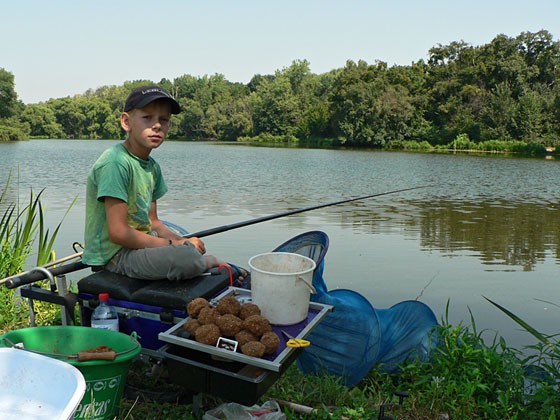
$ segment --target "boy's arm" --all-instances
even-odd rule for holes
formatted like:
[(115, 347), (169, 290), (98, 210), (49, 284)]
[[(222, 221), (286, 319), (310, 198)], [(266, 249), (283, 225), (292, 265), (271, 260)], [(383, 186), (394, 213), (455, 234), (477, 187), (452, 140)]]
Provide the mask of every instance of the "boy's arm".
[[(206, 251), (204, 242), (200, 239), (196, 237), (188, 238), (187, 239), (172, 232), (159, 218), (157, 214), (157, 204), (155, 200), (151, 205), (150, 210), (150, 217), (152, 225), (152, 229), (162, 238), (171, 239), (173, 244), (182, 244), (186, 241), (191, 242), (198, 250), (201, 254), (205, 254)], [(166, 242), (169, 244), (169, 241)]]
[(130, 227), (127, 222), (127, 203), (117, 198), (106, 196), (104, 198), (106, 215), (110, 240), (115, 243), (128, 248), (135, 249), (147, 248), (165, 246), (169, 245), (169, 238), (153, 236)]

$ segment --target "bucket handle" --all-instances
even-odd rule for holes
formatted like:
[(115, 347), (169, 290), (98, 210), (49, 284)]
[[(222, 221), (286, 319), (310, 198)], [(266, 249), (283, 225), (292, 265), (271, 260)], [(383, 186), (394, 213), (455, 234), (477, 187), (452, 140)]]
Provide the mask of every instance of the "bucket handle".
[(312, 294), (317, 294), (317, 291), (315, 287), (311, 284), (304, 278), (301, 276), (297, 276), (297, 279), (300, 280), (305, 283), (309, 290)]
[(106, 351), (98, 352), (87, 350), (81, 351), (76, 354), (64, 354), (28, 349), (24, 347), (23, 343), (15, 343), (5, 336), (4, 338), (13, 348), (26, 351), (32, 353), (58, 358), (75, 359), (81, 362), (95, 360), (107, 360), (112, 361), (116, 359), (116, 357), (136, 350), (141, 345), (137, 340), (136, 332), (132, 332), (131, 336), (137, 344), (134, 347), (117, 353), (114, 350), (110, 349)]

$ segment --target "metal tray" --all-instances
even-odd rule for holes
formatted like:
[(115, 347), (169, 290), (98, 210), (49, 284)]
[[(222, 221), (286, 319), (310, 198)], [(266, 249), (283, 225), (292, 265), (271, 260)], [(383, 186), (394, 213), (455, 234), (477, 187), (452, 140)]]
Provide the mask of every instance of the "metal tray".
[[(172, 344), (196, 350), (216, 356), (222, 360), (228, 360), (241, 362), (250, 365), (277, 372), (282, 370), (283, 364), (296, 349), (292, 348), (286, 346), (286, 340), (281, 331), (282, 329), (297, 338), (305, 338), (322, 319), (332, 310), (332, 306), (313, 302), (310, 303), (307, 319), (297, 324), (286, 326), (277, 326), (273, 325), (273, 331), (280, 337), (280, 344), (277, 350), (272, 354), (259, 358), (245, 355), (245, 354), (224, 349), (200, 343), (196, 341), (184, 330), (183, 325), (187, 322), (188, 318), (183, 320), (168, 330), (158, 334), (158, 338), (162, 341)], [(231, 287), (210, 301), (214, 305), (224, 298), (231, 295), (235, 295), (241, 302), (251, 301), (251, 291), (246, 289)]]

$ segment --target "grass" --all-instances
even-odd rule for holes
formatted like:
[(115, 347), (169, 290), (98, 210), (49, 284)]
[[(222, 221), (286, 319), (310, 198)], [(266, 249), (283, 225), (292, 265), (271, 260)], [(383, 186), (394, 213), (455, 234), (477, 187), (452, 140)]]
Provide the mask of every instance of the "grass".
[[(294, 363), (267, 391), (260, 399), (259, 404), (273, 399), (299, 404), (313, 411), (307, 418), (320, 419), (377, 419), (382, 414), (398, 419), (556, 419), (560, 408), (558, 385), (560, 378), (560, 346), (555, 336), (545, 336), (502, 306), (489, 300), (497, 309), (502, 311), (536, 338), (536, 344), (528, 348), (529, 353), (510, 348), (501, 337), (494, 335), (488, 339), (486, 331), (478, 331), (473, 314), (469, 326), (449, 324), (447, 311), (437, 331), (439, 344), (430, 361), (408, 363), (395, 373), (387, 374), (375, 366), (359, 384), (350, 389), (346, 388), (337, 377), (326, 375), (319, 377), (303, 375)], [(164, 366), (157, 370), (143, 359), (134, 362), (128, 378), (128, 383), (144, 391), (135, 397), (123, 398), (117, 420), (196, 419), (206, 410), (216, 407), (225, 402), (210, 397), (204, 400), (199, 413), (192, 414), (194, 407), (188, 398), (183, 398), (186, 390), (168, 383)], [(59, 225), (51, 236), (45, 226), (40, 197), (30, 194), (29, 203), (20, 211), (17, 204), (7, 206), (0, 223), (0, 278), (21, 272), (38, 241), (37, 265), (46, 262), (50, 254)], [(0, 332), (29, 326), (29, 312), (12, 290), (0, 288)], [(37, 318), (40, 326), (59, 322), (57, 306), (45, 304), (39, 310), (48, 315)], [(288, 419), (299, 419), (304, 415), (283, 404), (282, 409)], [(177, 395), (177, 399), (163, 402), (155, 395)], [(0, 205), (5, 200), (7, 187), (0, 196)]]
[[(337, 377), (327, 375), (319, 377), (303, 375), (294, 363), (287, 371), (260, 399), (259, 404), (271, 400), (288, 401), (312, 408), (315, 412), (305, 417), (317, 419), (378, 419), (381, 412), (396, 419), (556, 419), (560, 408), (557, 388), (560, 375), (559, 345), (546, 336), (546, 343), (540, 342), (531, 348), (533, 356), (524, 356), (523, 352), (508, 347), (503, 339), (494, 334), (489, 340), (486, 336), (489, 331), (478, 331), (472, 313), (470, 326), (448, 324), (446, 315), (437, 331), (440, 343), (431, 361), (427, 363), (409, 363), (393, 374), (387, 374), (375, 368), (357, 385), (350, 389), (341, 384)], [(126, 399), (122, 402), (120, 419), (156, 419), (163, 416), (169, 420), (197, 418), (192, 412), (193, 405)], [(282, 409), (288, 419), (298, 419), (303, 415), (284, 406)], [(211, 400), (205, 409), (214, 408), (224, 401)]]

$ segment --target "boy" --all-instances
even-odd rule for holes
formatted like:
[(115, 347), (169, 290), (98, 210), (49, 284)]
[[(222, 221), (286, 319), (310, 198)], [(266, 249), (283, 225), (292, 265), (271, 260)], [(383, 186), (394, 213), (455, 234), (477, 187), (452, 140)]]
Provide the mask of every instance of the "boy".
[(224, 262), (211, 255), (205, 255), (205, 244), (198, 238), (187, 239), (172, 233), (157, 216), (157, 202), (168, 190), (159, 165), (149, 154), (162, 144), (168, 132), (171, 115), (181, 113), (178, 102), (158, 86), (143, 86), (133, 90), (127, 98), (121, 118), (121, 126), (129, 135), (125, 141), (110, 148), (101, 155), (90, 170), (87, 180), (85, 246), (82, 261), (87, 265), (101, 267), (113, 272), (135, 278), (150, 280), (183, 280), (195, 277)]

